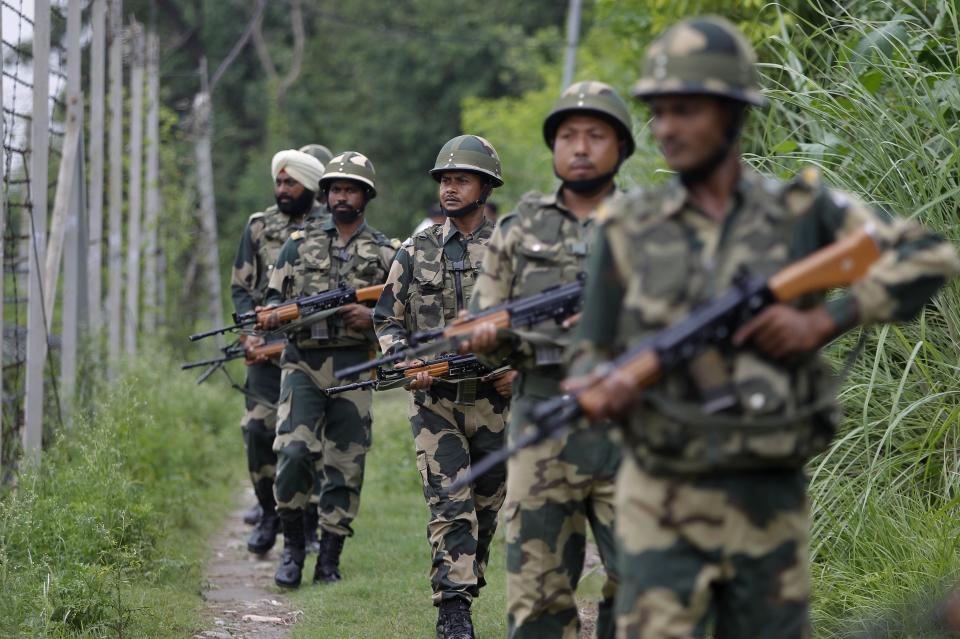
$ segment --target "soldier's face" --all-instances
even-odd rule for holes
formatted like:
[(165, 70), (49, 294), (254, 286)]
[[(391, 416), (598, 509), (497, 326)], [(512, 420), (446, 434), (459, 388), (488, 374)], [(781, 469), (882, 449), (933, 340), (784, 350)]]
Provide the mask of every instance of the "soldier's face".
[(464, 171), (449, 171), (441, 174), (438, 193), (441, 206), (449, 210), (457, 210), (467, 206), (480, 199), (483, 193), (484, 181), (478, 174)]
[(364, 190), (360, 184), (351, 180), (336, 180), (331, 183), (328, 192), (328, 207), (332, 213), (343, 212), (349, 212), (363, 209), (365, 204)]
[(692, 170), (702, 165), (725, 141), (725, 135), (730, 125), (731, 111), (721, 100), (714, 97), (699, 95), (678, 95), (650, 98), (649, 103), (651, 114), (651, 132), (659, 147), (669, 168), (680, 173)]
[(302, 196), (305, 189), (303, 185), (289, 176), (285, 170), (281, 170), (278, 174), (275, 180), (275, 196), (278, 206), (289, 205)]
[(557, 129), (553, 149), (554, 164), (557, 174), (565, 180), (573, 181), (588, 180), (611, 172), (616, 168), (620, 155), (620, 144), (616, 131), (613, 126), (603, 119), (587, 115), (572, 115), (563, 120)]

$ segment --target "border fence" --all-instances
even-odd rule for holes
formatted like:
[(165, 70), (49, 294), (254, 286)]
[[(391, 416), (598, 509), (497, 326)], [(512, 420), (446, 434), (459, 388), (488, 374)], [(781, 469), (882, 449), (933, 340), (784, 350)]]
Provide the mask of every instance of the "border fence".
[(1, 0), (0, 9), (2, 76), (0, 99), (3, 108), (0, 213), (3, 312), (0, 316), (0, 398), (0, 483), (10, 480), (18, 459), (38, 464), (43, 443), (56, 426), (66, 427), (72, 398), (84, 389), (78, 374), (84, 358), (108, 362), (108, 376), (117, 376), (122, 359), (136, 353), (139, 330), (160, 325), (163, 253), (157, 238), (161, 206), (159, 182), (159, 47), (156, 34), (131, 19), (125, 24), (120, 0), (17, 0)]

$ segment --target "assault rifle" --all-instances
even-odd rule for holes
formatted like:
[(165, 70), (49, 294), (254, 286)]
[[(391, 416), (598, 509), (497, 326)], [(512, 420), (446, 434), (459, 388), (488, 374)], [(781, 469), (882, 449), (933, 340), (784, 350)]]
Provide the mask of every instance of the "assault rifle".
[(211, 336), (241, 329), (249, 329), (266, 330), (326, 311), (331, 311), (346, 305), (361, 302), (376, 302), (384, 286), (378, 285), (357, 289), (341, 284), (337, 288), (314, 295), (308, 296), (274, 307), (233, 315), (234, 324), (188, 336), (191, 342)]
[(559, 324), (580, 310), (583, 282), (581, 278), (574, 282), (549, 288), (537, 294), (507, 302), (455, 320), (444, 328), (418, 332), (409, 336), (407, 347), (384, 357), (336, 371), (334, 375), (338, 378), (348, 378), (368, 370), (430, 353), (457, 349), (459, 338), (468, 338), (478, 326), (490, 321), (499, 329), (514, 329), (531, 327), (547, 320), (553, 320)]
[(420, 372), (428, 372), (431, 377), (452, 380), (475, 378), (488, 378), (494, 371), (482, 363), (473, 355), (446, 355), (417, 364), (386, 369), (382, 368), (378, 369), (377, 378), (329, 388), (323, 392), (331, 395), (358, 389), (372, 388), (376, 390), (386, 390), (405, 385)]
[(276, 359), (280, 357), (287, 343), (287, 340), (277, 340), (252, 348), (249, 355), (241, 342), (237, 341), (221, 349), (224, 354), (220, 357), (181, 364), (181, 370), (187, 370), (204, 366), (209, 367), (197, 380), (197, 385), (204, 381), (226, 362), (241, 358), (247, 358), (253, 361), (260, 358)]
[(849, 285), (861, 278), (880, 255), (879, 247), (871, 234), (873, 229), (869, 226), (846, 238), (829, 245), (790, 265), (767, 280), (742, 275), (737, 277), (732, 288), (719, 297), (694, 311), (683, 320), (644, 340), (610, 363), (601, 366), (588, 378), (587, 385), (574, 392), (548, 399), (534, 406), (531, 415), (533, 424), (510, 446), (488, 455), (472, 467), (469, 473), (449, 486), (450, 492), (470, 483), (520, 450), (561, 432), (572, 422), (582, 416), (601, 416), (610, 394), (605, 382), (610, 372), (617, 370), (629, 375), (638, 391), (655, 383), (665, 373), (692, 359), (709, 346), (729, 340), (739, 327), (771, 305), (795, 300), (803, 295)]

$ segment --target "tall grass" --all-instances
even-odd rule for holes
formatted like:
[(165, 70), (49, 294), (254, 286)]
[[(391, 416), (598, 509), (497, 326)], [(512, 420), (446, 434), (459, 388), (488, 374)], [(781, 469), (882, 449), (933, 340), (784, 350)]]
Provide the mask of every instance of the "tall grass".
[(101, 384), (88, 415), (78, 415), (71, 428), (60, 433), (54, 445), (44, 452), (41, 467), (23, 471), (18, 486), (0, 500), (0, 637), (187, 637), (194, 626), (205, 539), (225, 507), (226, 487), (243, 467), (240, 438), (236, 426), (240, 406), (234, 394), (220, 385), (194, 386), (191, 378), (174, 373), (172, 362), (149, 353), (115, 385)]
[[(958, 553), (960, 526), (960, 289), (955, 282), (913, 323), (867, 329), (866, 350), (852, 369), (840, 394), (847, 418), (832, 448), (810, 464), (813, 523), (812, 543), (818, 636), (839, 636), (859, 625), (855, 618), (875, 620), (960, 573)], [(879, 207), (918, 219), (955, 242), (960, 236), (957, 204), (960, 191), (960, 79), (956, 4), (949, 2), (927, 3), (920, 9), (907, 4), (856, 3), (857, 15), (871, 15), (870, 19), (823, 10), (812, 1), (791, 17), (794, 26), (766, 43), (765, 81), (772, 106), (754, 122), (752, 163), (768, 173), (790, 175), (803, 165), (817, 165), (828, 183), (856, 192)], [(839, 364), (856, 337), (851, 335), (829, 349)]]

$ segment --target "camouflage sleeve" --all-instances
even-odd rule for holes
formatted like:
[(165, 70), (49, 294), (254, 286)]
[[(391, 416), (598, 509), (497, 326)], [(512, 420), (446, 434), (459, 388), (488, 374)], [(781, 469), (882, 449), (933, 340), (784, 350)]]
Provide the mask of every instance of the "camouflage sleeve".
[(299, 239), (295, 238), (296, 232), (286, 240), (281, 249), (275, 266), (272, 270), (265, 298), (264, 305), (276, 305), (286, 301), (291, 294), (290, 288), (293, 282), (295, 267), (299, 257)]
[(587, 281), (593, 284), (586, 288), (581, 319), (567, 353), (570, 376), (588, 374), (598, 363), (611, 359), (614, 355), (614, 349), (618, 339), (617, 332), (623, 299), (626, 292), (622, 277), (617, 268), (607, 236), (611, 230), (610, 226), (605, 225), (598, 228), (593, 247), (587, 263)]
[[(513, 263), (510, 257), (510, 241), (511, 215), (500, 220), (490, 238), (476, 283), (474, 287), (469, 306), (470, 311), (474, 313), (493, 307), (510, 299), (510, 290), (514, 275)], [(478, 359), (488, 366), (495, 368), (502, 366), (508, 361), (517, 366), (518, 362), (514, 361), (519, 347), (519, 340), (515, 338), (508, 341), (492, 352), (478, 355)]]
[(254, 295), (257, 282), (257, 252), (254, 240), (252, 227), (255, 222), (251, 221), (247, 223), (244, 229), (233, 266), (231, 282), (231, 293), (236, 313), (240, 314), (252, 311), (256, 305)]
[(868, 225), (872, 226), (874, 235), (880, 242), (882, 249), (881, 257), (870, 269), (864, 278), (853, 284), (845, 295), (827, 302), (827, 309), (839, 327), (844, 330), (856, 324), (868, 324), (893, 320), (900, 321), (914, 317), (948, 279), (960, 272), (960, 262), (953, 247), (938, 235), (924, 228), (914, 220), (891, 216), (882, 211), (872, 209), (853, 196), (842, 192), (824, 189), (820, 196), (820, 205), (815, 207), (820, 216), (819, 222), (828, 242), (840, 239)]
[(408, 332), (405, 320), (406, 305), (409, 298), (409, 289), (412, 276), (412, 244), (405, 244), (397, 253), (391, 265), (385, 286), (374, 309), (373, 319), (375, 331), (383, 354), (389, 354), (405, 346)]

